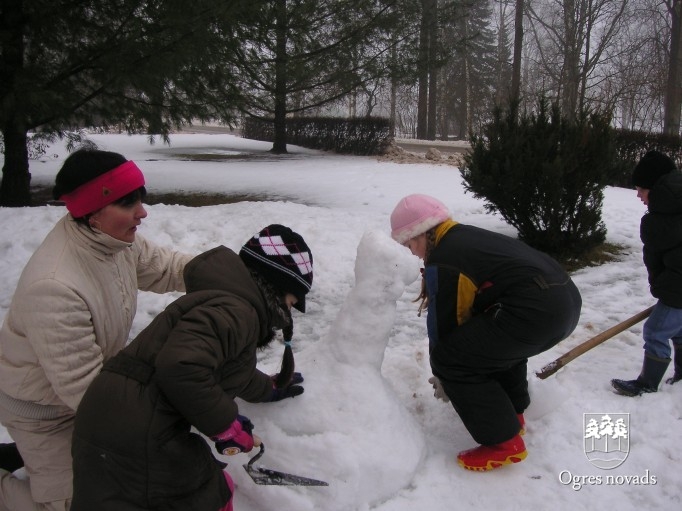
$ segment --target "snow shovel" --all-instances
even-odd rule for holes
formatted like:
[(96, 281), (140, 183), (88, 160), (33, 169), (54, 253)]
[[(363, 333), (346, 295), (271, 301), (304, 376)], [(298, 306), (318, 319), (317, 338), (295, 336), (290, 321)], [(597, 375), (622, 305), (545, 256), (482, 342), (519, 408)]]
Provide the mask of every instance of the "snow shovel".
[(265, 448), (263, 442), (258, 439), (257, 442), (260, 446), (260, 452), (253, 457), (247, 464), (243, 465), (246, 471), (255, 483), (259, 485), (272, 485), (295, 486), (329, 486), (326, 482), (290, 474), (277, 471), (261, 467), (254, 466), (254, 463), (264, 454)]

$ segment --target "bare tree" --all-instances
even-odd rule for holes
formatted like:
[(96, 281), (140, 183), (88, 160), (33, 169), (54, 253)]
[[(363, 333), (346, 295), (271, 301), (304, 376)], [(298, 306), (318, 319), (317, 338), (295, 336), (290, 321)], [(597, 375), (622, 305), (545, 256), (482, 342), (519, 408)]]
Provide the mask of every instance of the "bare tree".
[(609, 70), (592, 95), (613, 111), (613, 121), (615, 126), (633, 130), (661, 131), (663, 123), (663, 101), (668, 68), (669, 28), (667, 22), (667, 11), (660, 0), (636, 0), (628, 22), (618, 38), (614, 40), (609, 49), (611, 57)]
[(549, 80), (546, 90), (555, 91), (556, 99), (561, 103), (563, 111), (568, 115), (574, 115), (585, 103), (587, 91), (595, 78), (596, 70), (601, 66), (611, 44), (617, 39), (624, 24), (628, 0), (561, 0), (552, 5), (543, 2), (537, 6), (526, 5), (531, 21), (531, 28), (539, 57), (539, 63), (545, 75)]

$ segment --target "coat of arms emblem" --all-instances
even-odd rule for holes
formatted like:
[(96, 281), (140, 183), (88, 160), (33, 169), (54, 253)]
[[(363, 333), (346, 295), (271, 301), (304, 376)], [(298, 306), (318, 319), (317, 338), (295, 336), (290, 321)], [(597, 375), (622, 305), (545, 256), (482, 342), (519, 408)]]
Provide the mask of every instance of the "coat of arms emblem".
[(584, 439), (584, 451), (588, 459), (595, 467), (608, 470), (620, 466), (626, 459), (629, 453), (629, 413), (583, 413)]

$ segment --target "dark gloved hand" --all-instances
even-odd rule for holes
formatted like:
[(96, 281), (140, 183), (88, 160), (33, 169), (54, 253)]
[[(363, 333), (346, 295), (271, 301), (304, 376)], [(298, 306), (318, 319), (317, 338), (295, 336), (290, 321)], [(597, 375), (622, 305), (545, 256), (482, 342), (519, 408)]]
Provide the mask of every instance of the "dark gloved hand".
[(253, 423), (246, 417), (239, 414), (227, 430), (211, 438), (215, 443), (216, 450), (220, 453), (226, 455), (234, 455), (243, 452), (250, 452), (254, 446), (253, 429)]
[(286, 398), (292, 398), (302, 394), (304, 392), (304, 388), (299, 385), (289, 385), (288, 387), (282, 388), (273, 387), (270, 401), (279, 401)]
[[(302, 373), (298, 372), (294, 372), (291, 380), (290, 384), (294, 385), (295, 384), (299, 384), (303, 382), (304, 380)], [(276, 382), (278, 378), (280, 373), (275, 373), (277, 374), (271, 375), (272, 382)]]
[(283, 387), (277, 387), (276, 383), (279, 375), (279, 373), (271, 376), (273, 383), (273, 390), (270, 398), (270, 402), (279, 401), (283, 399), (291, 397), (292, 398), (304, 393), (304, 388), (298, 384), (302, 383), (305, 380), (300, 372), (294, 372), (290, 383)]

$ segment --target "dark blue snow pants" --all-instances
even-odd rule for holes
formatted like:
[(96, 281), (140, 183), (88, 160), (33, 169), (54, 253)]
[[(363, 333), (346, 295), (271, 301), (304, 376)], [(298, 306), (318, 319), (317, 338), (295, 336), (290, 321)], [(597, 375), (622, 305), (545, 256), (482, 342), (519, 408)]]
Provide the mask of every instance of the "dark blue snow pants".
[(431, 351), (430, 360), (433, 373), (439, 380), (468, 431), (479, 444), (492, 445), (507, 441), (519, 433), (520, 425), (517, 416), (530, 405), (527, 376), (527, 359), (547, 350), (570, 335), (577, 325), (581, 307), (581, 295), (571, 279), (564, 282), (546, 285), (527, 283), (512, 287), (499, 299), (499, 303), (457, 327), (446, 338), (441, 338)]

